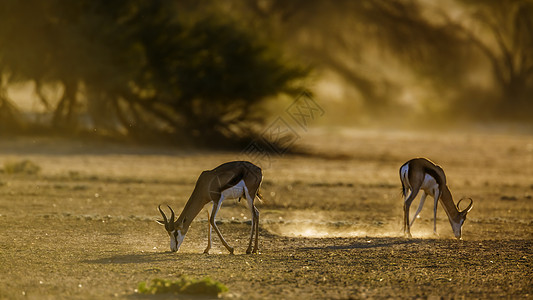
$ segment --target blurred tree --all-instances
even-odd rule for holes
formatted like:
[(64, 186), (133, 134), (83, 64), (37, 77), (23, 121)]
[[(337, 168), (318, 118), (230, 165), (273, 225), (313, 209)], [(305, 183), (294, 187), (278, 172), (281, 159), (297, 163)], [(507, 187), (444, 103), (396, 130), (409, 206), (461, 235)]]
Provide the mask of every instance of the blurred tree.
[[(253, 111), (254, 105), (269, 97), (294, 91), (293, 83), (308, 72), (303, 68), (285, 63), (272, 46), (260, 41), (237, 23), (214, 14), (193, 21), (181, 17), (177, 5), (171, 1), (132, 0), (128, 1), (85, 0), (75, 1), (53, 0), (43, 2), (35, 0), (23, 1), (7, 0), (0, 3), (0, 68), (10, 83), (34, 81), (36, 93), (43, 105), (53, 111), (52, 125), (67, 130), (81, 126), (112, 132), (121, 132), (143, 138), (162, 133), (190, 141), (218, 144), (229, 144), (253, 134), (252, 126), (265, 119), (261, 113)], [(48, 84), (59, 84), (64, 92), (56, 104), (46, 98), (41, 89)], [(8, 103), (9, 99), (3, 96), (0, 103)]]
[[(9, 98), (7, 91), (10, 83), (29, 80), (33, 80), (42, 76), (45, 68), (45, 61), (40, 58), (46, 58), (46, 54), (38, 58), (32, 55), (27, 55), (32, 51), (44, 53), (44, 46), (41, 40), (32, 41), (27, 34), (32, 34), (35, 29), (40, 27), (44, 29), (44, 19), (41, 13), (42, 6), (37, 3), (29, 9), (20, 10), (20, 1), (1, 1), (0, 6), (0, 74), (0, 132), (7, 133), (20, 130), (22, 126), (18, 110)], [(7, 12), (20, 11), (20, 14), (12, 14)]]
[(21, 125), (18, 120), (18, 117), (16, 109), (11, 103), (8, 98), (7, 93), (7, 86), (4, 79), (5, 76), (1, 76), (0, 79), (0, 134), (3, 134), (11, 132), (16, 132), (21, 129)]
[[(449, 110), (454, 112), (468, 107), (470, 115), (479, 116), (480, 108), (489, 109), (492, 116), (501, 114), (503, 108), (509, 118), (533, 112), (532, 94), (533, 58), (533, 23), (532, 0), (457, 0), (435, 3), (417, 0), (364, 0), (358, 1), (296, 0), (292, 1), (274, 0), (247, 0), (244, 10), (264, 22), (276, 22), (271, 26), (267, 26), (293, 49), (309, 58), (314, 63), (334, 71), (359, 92), (366, 106), (373, 114), (394, 108), (406, 77), (414, 76), (419, 85), (431, 83), (430, 88), (435, 91), (432, 98), (444, 102), (447, 97)], [(480, 57), (485, 57), (492, 66), (493, 84), (480, 84), (479, 80), (471, 80), (472, 74), (483, 68)], [(398, 74), (393, 72), (395, 62), (403, 65), (403, 72)]]
[(529, 0), (488, 1), (472, 0), (459, 1), (466, 6), (468, 14), (475, 25), (468, 26), (450, 21), (451, 25), (456, 25), (469, 41), (474, 44), (491, 63), (494, 78), (500, 93), (499, 112), (511, 117), (516, 116), (530, 118), (533, 108), (533, 1)]
[[(285, 41), (315, 64), (334, 71), (357, 90), (369, 111), (374, 115), (391, 110), (397, 112), (396, 103), (402, 78), (392, 76), (390, 67), (395, 61), (404, 63), (413, 72), (427, 78), (433, 78), (437, 81), (459, 81), (462, 76), (458, 76), (464, 57), (461, 53), (465, 49), (460, 44), (461, 40), (453, 30), (433, 23), (426, 18), (424, 7), (419, 1), (403, 0), (393, 0), (387, 1), (371, 0), (351, 1), (347, 0), (331, 1), (317, 0), (307, 1), (299, 0), (293, 1), (273, 0), (267, 1), (247, 0), (247, 9), (267, 22), (277, 19), (279, 31)], [(449, 64), (448, 59), (454, 57), (458, 64)], [(404, 78), (406, 74), (398, 74)]]
[[(0, 67), (2, 78), (0, 89), (0, 112), (3, 124), (20, 122), (15, 102), (8, 98), (7, 87), (14, 82), (35, 82), (35, 95), (52, 113), (50, 124), (68, 130), (80, 125), (114, 133), (119, 132), (141, 138), (159, 133), (188, 140), (222, 143), (250, 135), (265, 117), (255, 104), (281, 93), (292, 93), (296, 81), (307, 74), (306, 69), (287, 63), (271, 44), (283, 44), (285, 52), (322, 70), (332, 70), (357, 92), (353, 98), (361, 99), (371, 116), (382, 114), (403, 115), (412, 111), (413, 102), (400, 103), (401, 95), (416, 89), (425, 89), (418, 102), (441, 105), (435, 113), (467, 111), (470, 116), (478, 116), (483, 109), (489, 116), (528, 117), (533, 111), (533, 0), (452, 0), (436, 3), (419, 0), (337, 0), (247, 0), (221, 1), (199, 0), (165, 1), (133, 0), (127, 1), (5, 0), (0, 3)], [(61, 86), (62, 97), (48, 100), (43, 88), (49, 85)]]
[[(177, 36), (156, 37), (148, 31), (142, 38), (148, 65), (142, 77), (137, 83), (137, 88), (142, 91), (150, 91), (146, 97), (138, 93), (136, 101), (148, 105), (147, 100), (158, 105), (150, 109), (170, 126), (177, 128), (184, 129), (187, 134), (191, 134), (213, 142), (222, 143), (222, 138), (236, 139), (240, 136), (250, 136), (253, 123), (261, 122), (261, 114), (253, 111), (253, 106), (266, 97), (276, 95), (279, 91), (294, 92), (289, 84), (296, 79), (302, 77), (307, 73), (304, 69), (290, 66), (280, 60), (280, 56), (263, 44), (256, 42), (254, 37), (237, 27), (235, 23), (220, 20), (216, 15), (194, 22), (191, 26), (181, 30), (181, 34)], [(135, 97), (123, 97), (131, 100)]]

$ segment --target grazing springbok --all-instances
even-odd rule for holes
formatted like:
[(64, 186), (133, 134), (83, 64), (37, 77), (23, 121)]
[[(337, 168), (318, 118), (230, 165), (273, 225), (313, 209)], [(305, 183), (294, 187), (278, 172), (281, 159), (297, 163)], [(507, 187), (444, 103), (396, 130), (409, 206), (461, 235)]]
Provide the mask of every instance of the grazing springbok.
[[(404, 199), (404, 216), (403, 225), (404, 233), (411, 238), (410, 228), (423, 207), (426, 196), (429, 195), (434, 198), (434, 226), (433, 231), (436, 235), (436, 223), (437, 205), (439, 199), (447, 215), (453, 231), (456, 238), (461, 239), (462, 235), (462, 227), (466, 218), (467, 213), (472, 209), (473, 204), (473, 200), (469, 198), (470, 203), (465, 210), (459, 212), (459, 205), (463, 198), (455, 205), (450, 191), (446, 183), (446, 177), (442, 168), (425, 158), (415, 158), (410, 160), (401, 166), (399, 171), (402, 184), (402, 191)], [(412, 221), (409, 224), (409, 212), (410, 206), (420, 190), (423, 190), (419, 206)], [(409, 197), (406, 195), (410, 189)]]
[[(238, 199), (245, 198), (251, 211), (252, 219), (252, 227), (249, 244), (246, 253), (257, 253), (258, 249), (259, 219), (259, 212), (254, 204), (255, 196), (262, 200), (259, 190), (263, 178), (261, 168), (247, 161), (235, 161), (225, 163), (211, 170), (203, 171), (200, 175), (193, 191), (183, 210), (177, 219), (178, 220), (174, 220), (175, 215), (170, 205), (171, 216), (169, 220), (160, 208), (160, 204), (158, 208), (164, 219), (156, 221), (164, 226), (170, 237), (170, 248), (172, 252), (178, 251), (192, 222), (206, 204), (212, 202), (213, 204), (211, 216), (208, 215), (208, 244), (203, 253), (209, 253), (211, 246), (211, 228), (214, 228), (218, 236), (228, 251), (233, 254), (234, 248), (230, 247), (222, 235), (215, 222), (216, 215), (221, 206), (223, 201), (227, 199)], [(255, 242), (252, 251), (252, 241), (255, 233)]]

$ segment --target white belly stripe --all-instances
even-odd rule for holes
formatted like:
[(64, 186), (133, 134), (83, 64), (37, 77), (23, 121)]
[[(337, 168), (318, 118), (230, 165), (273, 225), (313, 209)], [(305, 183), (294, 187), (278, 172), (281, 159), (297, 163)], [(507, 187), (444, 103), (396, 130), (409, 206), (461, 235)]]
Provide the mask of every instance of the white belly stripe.
[(247, 196), (248, 192), (247, 188), (243, 180), (241, 180), (234, 186), (226, 189), (221, 192), (221, 195), (223, 199), (237, 199), (241, 197), (248, 198)]
[(424, 180), (422, 184), (421, 189), (423, 190), (428, 194), (434, 197), (435, 196), (435, 192), (437, 191), (439, 187), (436, 181), (431, 175), (427, 174), (425, 174)]

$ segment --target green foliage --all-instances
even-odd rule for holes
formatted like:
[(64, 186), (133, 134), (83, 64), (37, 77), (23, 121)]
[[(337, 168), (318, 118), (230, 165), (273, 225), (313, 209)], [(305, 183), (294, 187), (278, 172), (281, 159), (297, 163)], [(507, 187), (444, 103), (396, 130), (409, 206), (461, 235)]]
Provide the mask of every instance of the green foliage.
[(146, 110), (164, 122), (170, 132), (183, 133), (192, 137), (218, 144), (228, 141), (233, 142), (241, 137), (250, 135), (250, 124), (260, 123), (265, 117), (261, 112), (254, 111), (254, 106), (266, 98), (282, 93), (291, 93), (294, 81), (305, 76), (307, 72), (304, 68), (290, 65), (281, 60), (280, 55), (265, 43), (259, 40), (237, 23), (214, 16), (209, 16), (190, 23), (168, 25), (179, 33), (163, 40), (151, 35), (145, 36), (146, 68), (137, 84), (137, 101), (145, 104)]
[(19, 174), (34, 175), (39, 173), (41, 169), (41, 167), (35, 163), (29, 160), (23, 160), (21, 161), (14, 161), (10, 162), (10, 161), (4, 163), (4, 167), (3, 171), (8, 174)]
[(149, 284), (146, 282), (140, 282), (138, 286), (138, 292), (144, 294), (163, 294), (167, 293), (180, 294), (190, 294), (201, 295), (218, 296), (218, 295), (228, 291), (228, 288), (223, 284), (208, 277), (198, 280), (192, 279), (182, 275), (178, 280), (172, 280), (156, 278), (151, 280)]

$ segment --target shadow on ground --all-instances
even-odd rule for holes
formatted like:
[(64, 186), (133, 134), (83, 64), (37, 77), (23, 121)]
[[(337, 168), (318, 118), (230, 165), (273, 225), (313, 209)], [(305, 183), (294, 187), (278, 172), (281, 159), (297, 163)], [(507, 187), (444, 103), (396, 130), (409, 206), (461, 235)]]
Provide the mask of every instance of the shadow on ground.
[(368, 237), (363, 239), (358, 239), (357, 241), (353, 241), (353, 239), (345, 239), (350, 242), (348, 243), (343, 242), (339, 243), (332, 243), (335, 245), (329, 245), (310, 247), (305, 247), (299, 249), (303, 250), (326, 250), (324, 249), (334, 250), (364, 249), (379, 248), (385, 248), (398, 245), (421, 244), (431, 242), (431, 240), (425, 239), (417, 239), (395, 238), (376, 238)]
[(174, 260), (177, 258), (170, 250), (165, 252), (146, 252), (131, 254), (117, 255), (101, 258), (90, 260), (85, 260), (79, 261), (83, 263), (98, 264), (126, 264), (147, 263), (162, 262)]

